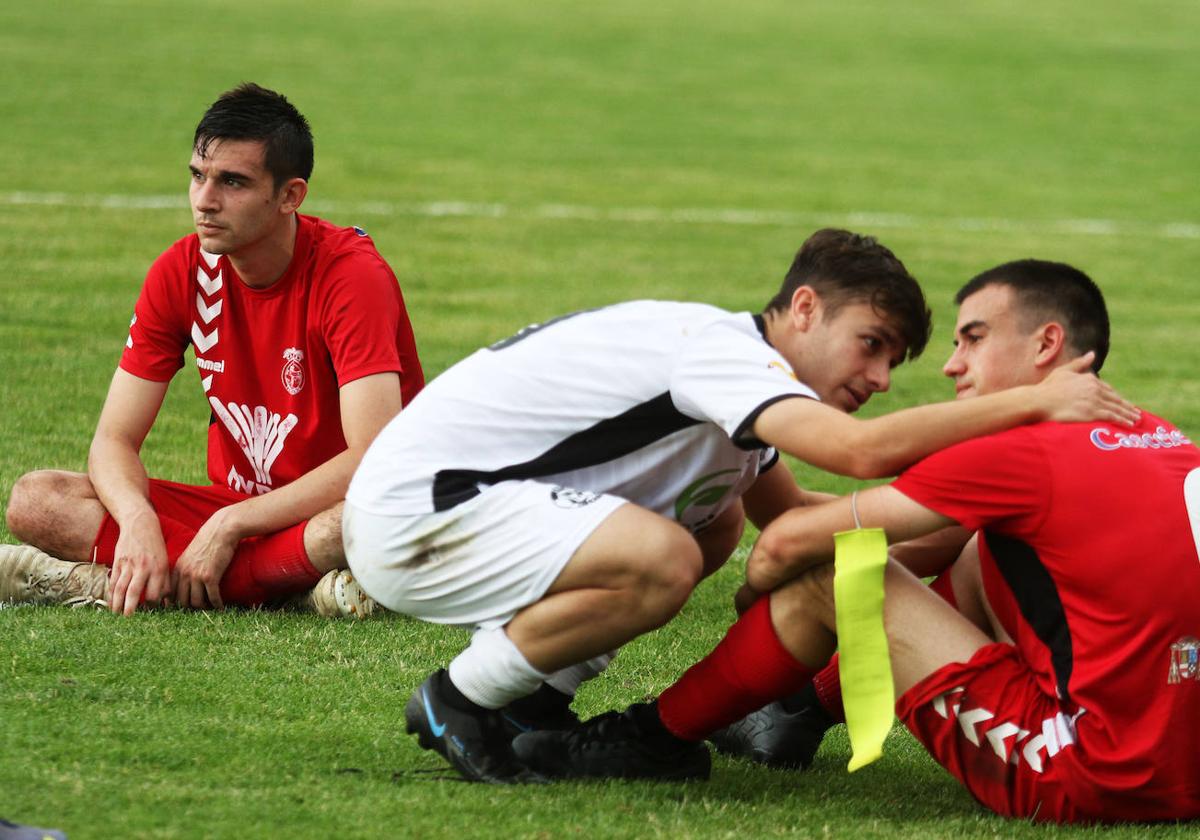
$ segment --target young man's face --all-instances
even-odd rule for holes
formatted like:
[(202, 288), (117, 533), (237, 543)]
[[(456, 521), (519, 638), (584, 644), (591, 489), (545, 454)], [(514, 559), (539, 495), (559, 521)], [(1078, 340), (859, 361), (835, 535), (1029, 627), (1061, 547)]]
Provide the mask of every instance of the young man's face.
[(957, 399), (992, 393), (1016, 386), (1035, 383), (1040, 380), (1039, 370), (1034, 364), (1038, 348), (1037, 335), (1021, 329), (1019, 313), (1013, 306), (1013, 291), (1007, 285), (991, 284), (965, 298), (960, 306), (955, 332), (955, 349), (943, 368), (944, 374), (954, 379)]
[(906, 345), (895, 328), (867, 302), (847, 304), (828, 317), (823, 310), (817, 314), (805, 355), (804, 374), (800, 378), (817, 392), (822, 401), (847, 412), (855, 412), (876, 392), (886, 391), (890, 384), (891, 369), (904, 360)]
[(264, 166), (265, 147), (261, 141), (218, 140), (209, 143), (204, 158), (194, 149), (189, 166), (191, 173), (189, 196), (195, 226), (203, 249), (211, 253), (234, 255), (265, 239), (290, 217), (290, 213), (280, 212), (285, 190), (276, 190), (272, 175)]

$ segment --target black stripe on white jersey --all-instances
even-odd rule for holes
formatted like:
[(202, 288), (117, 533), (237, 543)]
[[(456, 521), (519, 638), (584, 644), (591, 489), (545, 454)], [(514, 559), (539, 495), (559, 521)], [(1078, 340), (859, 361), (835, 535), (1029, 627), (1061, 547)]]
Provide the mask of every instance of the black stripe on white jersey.
[(808, 395), (793, 393), (779, 395), (765, 401), (751, 411), (735, 430), (731, 438), (735, 446), (745, 450), (764, 448), (769, 445), (756, 437), (752, 431), (753, 425), (765, 409), (783, 400), (794, 398), (811, 399)]
[(601, 421), (566, 438), (542, 454), (528, 461), (488, 471), (457, 469), (440, 470), (434, 477), (432, 488), (434, 511), (445, 511), (479, 494), (479, 485), (488, 485), (510, 480), (523, 480), (572, 471), (604, 463), (626, 455), (688, 427), (703, 422), (680, 413), (672, 401), (668, 391), (618, 415)]

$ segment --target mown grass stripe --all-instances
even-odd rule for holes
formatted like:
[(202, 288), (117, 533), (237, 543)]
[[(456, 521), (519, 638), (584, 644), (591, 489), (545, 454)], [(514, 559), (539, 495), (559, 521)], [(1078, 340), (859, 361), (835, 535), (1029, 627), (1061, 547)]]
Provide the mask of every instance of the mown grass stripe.
[[(563, 204), (541, 204), (527, 207), (498, 203), (455, 201), (416, 203), (376, 201), (347, 202), (315, 199), (304, 205), (310, 212), (391, 216), (534, 219), (609, 222), (784, 227), (822, 225), (836, 225), (858, 228), (945, 231), (969, 233), (1044, 233), (1104, 237), (1143, 237), (1190, 240), (1200, 240), (1200, 224), (1176, 221), (1152, 222), (1077, 218), (1055, 219), (1028, 219), (926, 216), (866, 211), (843, 213), (800, 212), (736, 208), (603, 207)], [(185, 196), (101, 194), (74, 194), (59, 192), (0, 192), (0, 206), (53, 206), (136, 210), (185, 209), (189, 205)]]

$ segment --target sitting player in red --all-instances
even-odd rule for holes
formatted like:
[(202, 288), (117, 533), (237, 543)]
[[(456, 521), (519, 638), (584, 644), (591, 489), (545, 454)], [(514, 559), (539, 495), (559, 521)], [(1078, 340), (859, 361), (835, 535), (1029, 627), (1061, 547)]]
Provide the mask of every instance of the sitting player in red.
[[(951, 571), (954, 607), (894, 559), (887, 564), (884, 614), (900, 718), (928, 750), (983, 804), (1001, 815), (1055, 822), (1171, 820), (1200, 817), (1200, 549), (1193, 523), (1200, 520), (1200, 451), (1170, 422), (1146, 413), (1132, 430), (1108, 423), (1040, 423), (961, 443), (916, 463), (891, 484), (856, 494), (863, 527), (884, 527), (890, 541), (912, 540), (956, 524), (978, 533)], [(603, 716), (566, 733), (532, 732), (514, 740), (515, 753), (531, 768), (550, 776), (704, 777), (710, 770), (703, 739), (768, 702), (795, 693), (825, 667), (836, 645), (831, 534), (853, 527), (852, 501), (844, 499), (788, 512), (766, 527), (752, 554), (738, 605), (748, 608), (715, 650), (653, 702)], [(1026, 259), (983, 272), (960, 291), (955, 351), (945, 369), (961, 398), (1041, 381), (1054, 369), (1088, 353), (1098, 369), (1108, 350), (1108, 318), (1101, 293), (1083, 273), (1061, 264)]]
[[(196, 129), (190, 165), (190, 201), (196, 233), (180, 240), (159, 257), (147, 275), (92, 444), (86, 474), (46, 470), (25, 474), (14, 487), (6, 515), (10, 531), (31, 545), (0, 547), (0, 601), (50, 603), (107, 600), (112, 611), (129, 615), (144, 601), (202, 608), (227, 604), (256, 605), (314, 590), (305, 603), (323, 614), (360, 613), (373, 606), (346, 571), (341, 539), (341, 500), (362, 454), (380, 429), (421, 389), (423, 378), (408, 317), (395, 276), (364, 231), (299, 214), (313, 166), (312, 136), (306, 119), (281, 95), (248, 83), (224, 94), (209, 108)], [(149, 478), (138, 453), (190, 344), (211, 415), (208, 427), (208, 474), (213, 486), (188, 486)]]

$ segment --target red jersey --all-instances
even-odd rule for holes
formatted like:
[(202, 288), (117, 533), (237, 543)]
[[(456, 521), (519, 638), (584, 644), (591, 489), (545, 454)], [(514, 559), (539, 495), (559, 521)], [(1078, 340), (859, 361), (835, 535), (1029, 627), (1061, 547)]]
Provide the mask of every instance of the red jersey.
[(409, 320), (395, 276), (362, 229), (337, 227), (315, 217), (299, 216), (292, 260), (282, 277), (266, 289), (253, 289), (242, 282), (227, 258), (202, 251), (196, 234), (179, 240), (152, 264), (139, 297), (120, 367), (133, 375), (153, 381), (168, 381), (184, 363), (184, 351), (192, 344), (200, 380), (212, 410), (208, 438), (208, 475), (213, 482), (247, 494), (262, 493), (294, 480), (345, 449), (338, 390), (341, 385), (372, 374), (398, 372), (406, 406), (424, 384)]
[[(1170, 423), (1145, 413), (1135, 430), (1104, 424), (1037, 424), (966, 442), (924, 459), (901, 476), (893, 485), (912, 500), (981, 532), (979, 541), (984, 587), (993, 609), (1048, 696), (1057, 697), (1061, 713), (1042, 735), (1041, 755), (1066, 763), (1070, 797), (1091, 812), (1117, 819), (1166, 819), (1200, 815), (1200, 451)], [(1009, 733), (1019, 741), (1032, 733)]]

